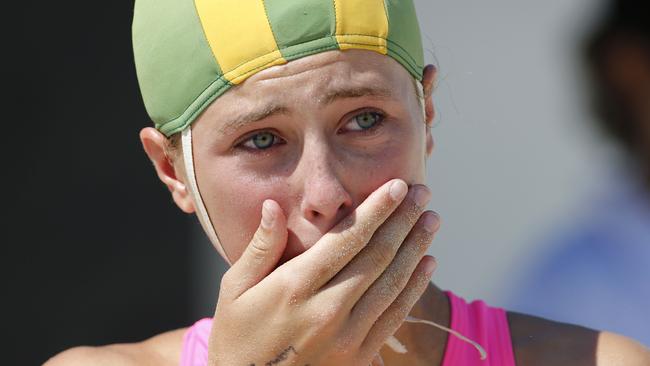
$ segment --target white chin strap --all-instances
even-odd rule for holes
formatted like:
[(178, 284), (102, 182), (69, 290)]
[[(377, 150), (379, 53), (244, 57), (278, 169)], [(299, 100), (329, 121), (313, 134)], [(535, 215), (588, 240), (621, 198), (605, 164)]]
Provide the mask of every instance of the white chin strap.
[(219, 253), (230, 266), (232, 263), (221, 243), (217, 235), (209, 215), (205, 206), (197, 183), (193, 158), (192, 128), (189, 126), (182, 131), (182, 147), (183, 159), (187, 177), (189, 181), (189, 188), (195, 204), (197, 212), (197, 216), (204, 230), (207, 234), (210, 240)]
[[(191, 193), (196, 207), (198, 219), (213, 245), (230, 266), (232, 263), (224, 249), (217, 235), (204, 203), (197, 183), (193, 157), (192, 130), (191, 125), (183, 130), (182, 135), (182, 147), (183, 159)], [(406, 317), (405, 322), (430, 325), (445, 331), (474, 346), (480, 354), (481, 360), (485, 360), (487, 356), (486, 352), (479, 344), (474, 341), (469, 339), (456, 331), (433, 322), (408, 316)], [(396, 337), (392, 336), (386, 340), (385, 344), (391, 348), (395, 353), (407, 353), (408, 350)], [(419, 101), (421, 105), (423, 114), (426, 119), (425, 104), (422, 83), (416, 82), (419, 92)]]
[(426, 103), (423, 86), (422, 82), (416, 81), (416, 86), (418, 90), (418, 94), (417, 96), (419, 100), (421, 108), (422, 108), (422, 114), (426, 121)]

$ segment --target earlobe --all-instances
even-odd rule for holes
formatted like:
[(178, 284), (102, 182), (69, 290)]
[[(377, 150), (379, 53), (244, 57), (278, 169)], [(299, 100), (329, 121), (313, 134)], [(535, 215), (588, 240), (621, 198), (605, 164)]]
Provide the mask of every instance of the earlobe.
[(167, 144), (167, 138), (161, 133), (152, 127), (146, 127), (140, 133), (140, 138), (145, 152), (153, 164), (159, 179), (169, 190), (176, 205), (183, 211), (187, 213), (193, 213), (195, 209), (193, 198), (184, 182), (183, 177), (184, 171), (175, 166), (173, 159), (168, 156), (166, 148)]
[(427, 128), (426, 131), (426, 156), (427, 158), (430, 157), (433, 151), (434, 145), (434, 143), (430, 128)]
[(172, 192), (172, 197), (177, 206), (184, 212), (189, 214), (195, 212), (195, 208), (193, 199), (187, 188), (184, 183), (177, 182), (176, 186)]

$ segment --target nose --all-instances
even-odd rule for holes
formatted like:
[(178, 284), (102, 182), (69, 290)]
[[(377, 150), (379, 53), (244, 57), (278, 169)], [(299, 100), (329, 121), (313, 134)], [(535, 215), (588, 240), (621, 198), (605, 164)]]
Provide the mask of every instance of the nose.
[(351, 195), (340, 178), (342, 173), (341, 169), (335, 169), (334, 164), (329, 153), (323, 151), (319, 153), (314, 152), (315, 157), (304, 162), (303, 196), (300, 205), (301, 212), (304, 218), (311, 222), (323, 231), (329, 230), (332, 226), (351, 211), (353, 202)]

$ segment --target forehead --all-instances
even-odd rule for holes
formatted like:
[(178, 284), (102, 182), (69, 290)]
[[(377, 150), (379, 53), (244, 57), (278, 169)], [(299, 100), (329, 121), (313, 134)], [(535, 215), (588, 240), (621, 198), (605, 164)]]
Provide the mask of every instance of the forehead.
[(320, 102), (333, 90), (340, 90), (344, 88), (373, 88), (391, 91), (391, 97), (408, 99), (409, 93), (413, 93), (413, 81), (411, 76), (401, 65), (391, 58), (373, 51), (356, 50), (330, 51), (295, 60), (283, 65), (275, 66), (264, 70), (248, 78), (245, 82), (230, 90), (214, 102), (214, 107), (221, 110), (233, 108), (241, 108), (247, 105), (256, 105), (264, 102), (293, 100), (308, 97), (315, 102)]

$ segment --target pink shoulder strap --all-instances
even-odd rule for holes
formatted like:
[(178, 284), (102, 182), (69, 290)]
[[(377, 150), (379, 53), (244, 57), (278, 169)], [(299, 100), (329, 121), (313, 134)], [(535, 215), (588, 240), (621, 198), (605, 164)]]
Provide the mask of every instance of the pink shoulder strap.
[(503, 309), (490, 307), (482, 301), (475, 301), (469, 304), (463, 299), (450, 292), (446, 292), (450, 301), (451, 315), (451, 328), (481, 345), (487, 352), (487, 359), (481, 362), (479, 354), (474, 347), (452, 335), (449, 336), (443, 360), (442, 366), (515, 366), (514, 355), (506, 313)]
[(198, 321), (188, 329), (183, 338), (180, 366), (206, 366), (208, 359), (208, 342), (212, 325), (212, 318), (205, 318)]

